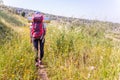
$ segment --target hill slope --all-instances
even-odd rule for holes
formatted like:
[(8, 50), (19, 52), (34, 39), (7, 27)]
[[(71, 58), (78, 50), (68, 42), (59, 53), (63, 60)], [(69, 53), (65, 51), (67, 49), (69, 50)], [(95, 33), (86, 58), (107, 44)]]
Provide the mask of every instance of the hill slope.
[[(1, 40), (0, 43), (1, 45), (6, 42), (7, 43), (8, 40), (9, 42), (11, 40), (13, 35), (15, 34), (15, 31), (12, 29), (10, 28), (15, 28), (15, 26), (20, 26), (24, 25), (23, 22), (23, 20), (22, 22), (19, 18), (18, 20), (19, 17), (14, 15), (13, 17), (11, 13), (3, 12), (4, 11), (0, 11), (0, 36)], [(22, 18), (21, 17), (21, 19), (22, 19)], [(25, 20), (24, 19), (24, 21), (25, 21)], [(6, 41), (6, 40), (7, 40), (7, 41)]]
[[(118, 80), (120, 76), (120, 64), (119, 66), (120, 60), (120, 55), (119, 53), (120, 51), (119, 46), (120, 48), (120, 43), (117, 42), (110, 39), (105, 38), (106, 32), (106, 28), (100, 23), (95, 23), (95, 25), (90, 24), (90, 27), (86, 25), (84, 25), (68, 24), (70, 25), (58, 23), (56, 21), (52, 21), (47, 27), (47, 31), (45, 47), (45, 54), (43, 62), (44, 63), (50, 80), (101, 80), (99, 79), (106, 80)], [(0, 30), (3, 41), (0, 43), (3, 44), (4, 42), (4, 45), (0, 46), (0, 65), (1, 63), (0, 70), (0, 80), (30, 80), (36, 80), (37, 76), (36, 73), (36, 69), (34, 65), (34, 52), (31, 47), (32, 46), (29, 42), (29, 28), (27, 27), (17, 27), (19, 26), (23, 26), (23, 24), (27, 24), (25, 19), (21, 17), (17, 16), (13, 14), (8, 14), (5, 12), (0, 12), (0, 17), (2, 17), (0, 21)], [(8, 38), (3, 38), (7, 36), (11, 37), (8, 41)]]
[[(7, 12), (0, 12), (0, 38), (1, 36), (0, 42), (1, 46), (0, 44), (0, 65), (1, 63), (0, 70), (0, 80), (8, 80), (12, 79), (13, 80), (17, 79), (28, 80), (26, 79), (28, 78), (23, 75), (29, 76), (30, 74), (27, 73), (27, 75), (26, 74), (26, 73), (24, 74), (24, 72), (30, 69), (31, 71), (32, 69), (31, 62), (32, 60), (30, 56), (35, 56), (32, 54), (29, 53), (31, 53), (31, 49), (30, 45), (28, 41), (29, 37), (29, 33), (25, 33), (28, 32), (29, 32), (27, 28), (23, 27), (22, 26), (28, 23), (24, 22), (27, 21), (21, 17), (15, 15)], [(27, 52), (28, 53), (30, 54), (28, 56)], [(27, 66), (24, 65), (27, 63)], [(30, 59), (30, 61), (27, 60)], [(27, 43), (28, 45), (25, 44)], [(26, 39), (27, 37), (27, 41)]]

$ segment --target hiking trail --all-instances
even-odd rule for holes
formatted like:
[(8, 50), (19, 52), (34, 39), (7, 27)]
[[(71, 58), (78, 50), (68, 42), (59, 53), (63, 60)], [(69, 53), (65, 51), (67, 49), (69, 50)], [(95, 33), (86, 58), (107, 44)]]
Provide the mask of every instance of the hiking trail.
[(44, 64), (40, 65), (37, 69), (37, 73), (38, 77), (37, 80), (49, 80), (47, 74), (47, 72), (45, 68), (46, 68)]

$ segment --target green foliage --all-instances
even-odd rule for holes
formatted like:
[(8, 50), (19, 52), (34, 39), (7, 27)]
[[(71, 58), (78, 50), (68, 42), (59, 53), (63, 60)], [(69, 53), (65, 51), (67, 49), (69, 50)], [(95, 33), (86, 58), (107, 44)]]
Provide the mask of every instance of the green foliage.
[(17, 34), (10, 28), (6, 27), (6, 25), (0, 22), (0, 47), (4, 45), (3, 44), (8, 42), (8, 41), (12, 40), (14, 34)]
[[(23, 26), (24, 23), (27, 22), (27, 19), (25, 22), (25, 18), (24, 20), (21, 18), (13, 14), (6, 12), (0, 11), (0, 22), (1, 20), (4, 21), (6, 23), (8, 23), (12, 25), (13, 26)], [(22, 20), (23, 20), (23, 21), (22, 22)]]
[(22, 12), (21, 14), (24, 18), (25, 16), (25, 12)]
[[(104, 37), (105, 33), (105, 28), (102, 27), (102, 24), (99, 24), (99, 27), (94, 25), (89, 27), (87, 26), (72, 27), (72, 28), (68, 27), (64, 27), (67, 25), (63, 25), (59, 24), (56, 28), (55, 24), (50, 23), (47, 28), (46, 40), (45, 47), (45, 55), (43, 61), (45, 64), (46, 69), (50, 80), (119, 80), (120, 70), (120, 53), (120, 45), (118, 42), (109, 40)], [(0, 35), (3, 39), (0, 38), (0, 45), (1, 43), (0, 50), (0, 80), (36, 80), (37, 76), (36, 71), (36, 69), (34, 65), (34, 56), (35, 56), (34, 52), (31, 48), (32, 46), (29, 42), (29, 28), (25, 27), (16, 27), (13, 31), (13, 27), (10, 27), (1, 21), (0, 22)], [(7, 23), (12, 24), (16, 19), (12, 21), (8, 21), (11, 19), (4, 19), (7, 17), (2, 17)], [(17, 25), (18, 22), (18, 26), (19, 25), (19, 21), (14, 23)], [(58, 27), (59, 25), (63, 27)], [(2, 14), (0, 11), (0, 14), (4, 15)], [(5, 15), (8, 16), (6, 13)]]

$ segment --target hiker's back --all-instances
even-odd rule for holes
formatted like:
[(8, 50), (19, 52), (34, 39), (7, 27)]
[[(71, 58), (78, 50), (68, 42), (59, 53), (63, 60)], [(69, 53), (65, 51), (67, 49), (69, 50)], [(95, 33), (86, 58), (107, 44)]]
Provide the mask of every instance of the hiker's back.
[(42, 36), (43, 34), (43, 16), (39, 14), (37, 14), (33, 16), (32, 29), (32, 37), (34, 38), (38, 38)]

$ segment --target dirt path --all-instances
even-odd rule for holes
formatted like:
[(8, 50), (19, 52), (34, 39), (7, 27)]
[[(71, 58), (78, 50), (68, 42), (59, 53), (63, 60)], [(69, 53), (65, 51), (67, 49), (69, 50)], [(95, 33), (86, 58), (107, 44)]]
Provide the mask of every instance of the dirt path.
[(37, 73), (38, 77), (37, 80), (49, 80), (47, 74), (46, 70), (45, 65), (40, 65), (37, 69)]

